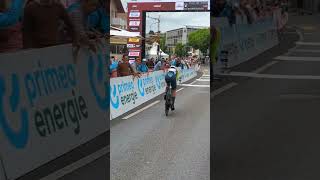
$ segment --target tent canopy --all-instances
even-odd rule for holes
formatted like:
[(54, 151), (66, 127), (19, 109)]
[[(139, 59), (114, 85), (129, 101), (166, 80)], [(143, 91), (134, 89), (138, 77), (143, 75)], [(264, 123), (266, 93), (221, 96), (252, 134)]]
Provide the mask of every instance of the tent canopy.
[(113, 27), (111, 25), (110, 34), (112, 36), (122, 37), (127, 38), (134, 37), (138, 37), (142, 38), (141, 37), (139, 32), (130, 32), (119, 28)]
[[(158, 43), (154, 42), (151, 49), (149, 50), (148, 54), (150, 58), (152, 57), (156, 57), (157, 55), (157, 49)], [(169, 55), (165, 53), (160, 49), (160, 56), (166, 58), (170, 57), (169, 56)]]

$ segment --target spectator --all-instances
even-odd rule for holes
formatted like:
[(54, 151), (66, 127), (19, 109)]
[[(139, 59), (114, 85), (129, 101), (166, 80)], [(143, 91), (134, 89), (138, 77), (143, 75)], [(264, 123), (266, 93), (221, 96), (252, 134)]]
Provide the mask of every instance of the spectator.
[(154, 71), (158, 71), (161, 70), (162, 64), (161, 60), (158, 60), (155, 66), (154, 67)]
[(148, 58), (147, 65), (149, 69), (154, 69), (154, 63), (153, 58), (149, 59)]
[(250, 12), (248, 0), (240, 0), (240, 4), (239, 8), (242, 10), (246, 17), (246, 22), (250, 24), (252, 24), (254, 20)]
[(126, 56), (121, 63), (119, 63), (118, 67), (117, 71), (118, 69), (118, 76), (120, 77), (133, 75), (134, 73), (134, 71), (130, 65), (128, 61), (128, 59)]
[(23, 11), (24, 0), (12, 0), (11, 6), (8, 10), (8, 2), (5, 0), (1, 0), (0, 3), (0, 10), (0, 29), (3, 29), (10, 26), (14, 25), (18, 22), (22, 15)]
[[(19, 5), (20, 10), (19, 12), (14, 10), (14, 6), (15, 8), (18, 1), (19, 4), (19, 1), (15, 0), (11, 6), (11, 9), (8, 8), (9, 4), (7, 0), (0, 0), (0, 19), (2, 19), (2, 23), (0, 23), (0, 53), (3, 52), (11, 52), (16, 51), (20, 49), (22, 49), (23, 45), (22, 44), (22, 24), (20, 20), (21, 20), (22, 7)], [(4, 15), (9, 12), (8, 16)], [(4, 18), (8, 20), (5, 22)], [(10, 13), (14, 13), (11, 16)], [(16, 17), (14, 16), (17, 15)]]
[[(99, 5), (101, 6), (94, 11), (89, 14), (87, 20), (88, 26), (90, 30), (96, 30), (103, 34), (105, 34), (109, 32), (109, 18), (105, 8), (104, 8), (102, 4)], [(89, 0), (91, 1), (93, 0)]]
[(140, 60), (138, 57), (136, 60), (132, 59), (134, 60), (129, 60), (129, 63), (135, 74), (136, 72), (137, 74), (137, 65), (136, 61), (140, 61)]
[[(90, 32), (87, 24), (86, 20), (89, 14), (95, 11), (98, 6), (98, 4), (97, 0), (67, 0), (67, 10), (70, 17), (75, 27), (75, 30), (79, 38), (79, 43), (89, 47), (89, 48), (95, 52), (96, 50), (95, 44), (92, 42), (88, 40), (97, 38), (97, 34), (93, 32)], [(65, 37), (62, 39), (66, 39)]]
[(181, 69), (184, 69), (186, 67), (186, 63), (185, 60), (182, 59), (181, 62)]
[(174, 57), (171, 61), (171, 65), (174, 66), (176, 66), (176, 59)]
[(117, 74), (118, 65), (118, 62), (113, 55), (110, 60), (110, 66), (109, 70), (110, 68), (111, 78), (119, 76)]
[(73, 42), (77, 44), (78, 42), (78, 38), (75, 31), (73, 24), (66, 10), (61, 3), (54, 2), (54, 0), (40, 0), (40, 2), (35, 1), (31, 2), (26, 6), (24, 14), (23, 29), (23, 42), (24, 48), (40, 48), (57, 45), (59, 44), (59, 37), (58, 39), (60, 21), (62, 21), (66, 26), (69, 33), (72, 37)]
[(181, 67), (181, 59), (179, 57), (176, 61), (176, 67)]
[(227, 17), (229, 22), (229, 24), (235, 24), (235, 19), (236, 21), (235, 14), (235, 13), (231, 5), (225, 0), (215, 0), (213, 8), (214, 7), (212, 11), (214, 17)]
[(167, 59), (164, 64), (164, 69), (169, 69), (170, 67), (170, 63), (168, 59)]
[(146, 64), (147, 60), (146, 62), (146, 59), (143, 59), (142, 62), (138, 62), (137, 69), (138, 72), (143, 73), (147, 73), (148, 71), (148, 66)]

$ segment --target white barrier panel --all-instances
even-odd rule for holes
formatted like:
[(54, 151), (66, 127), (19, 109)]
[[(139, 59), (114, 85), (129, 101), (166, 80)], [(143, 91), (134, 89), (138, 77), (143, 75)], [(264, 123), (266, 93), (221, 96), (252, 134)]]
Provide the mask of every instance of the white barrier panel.
[(15, 179), (53, 160), (77, 147), (91, 140), (109, 129), (108, 114), (110, 98), (105, 60), (108, 56), (101, 52), (96, 55), (86, 52), (80, 52), (77, 66), (73, 62), (72, 49), (69, 44), (60, 46), (20, 52), (13, 54), (4, 54), (0, 55), (0, 143), (0, 158), (2, 161), (4, 170), (8, 179)]
[[(258, 22), (255, 24), (239, 24), (231, 26), (226, 26), (223, 23), (220, 28), (217, 23), (217, 27), (221, 33), (221, 40), (218, 49), (218, 56), (223, 51), (228, 51), (228, 60), (227, 67), (232, 67), (244, 62), (248, 60), (273, 47), (279, 43), (278, 39), (277, 30), (276, 24), (274, 19), (271, 18)], [(225, 65), (219, 60), (215, 65), (215, 70), (218, 71)], [(224, 17), (219, 22), (223, 19), (226, 20)]]
[[(121, 77), (117, 78), (112, 78), (110, 81), (110, 91), (111, 95), (110, 102), (111, 111), (110, 112), (111, 118), (109, 119), (114, 119), (146, 102), (156, 97), (165, 92), (166, 85), (165, 80), (165, 71), (157, 71), (148, 74), (144, 74), (141, 78), (135, 78), (134, 80), (132, 76)], [(187, 81), (197, 76), (197, 70), (199, 70), (199, 66), (197, 64), (194, 68), (179, 70), (180, 74), (182, 83)]]

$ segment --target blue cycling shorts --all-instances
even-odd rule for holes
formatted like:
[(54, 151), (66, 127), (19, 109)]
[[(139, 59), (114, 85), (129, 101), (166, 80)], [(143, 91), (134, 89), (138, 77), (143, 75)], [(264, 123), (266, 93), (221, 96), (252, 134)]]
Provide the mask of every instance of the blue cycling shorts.
[(165, 82), (166, 80), (167, 86), (171, 87), (169, 86), (171, 86), (172, 90), (176, 90), (177, 86), (176, 75), (172, 72), (168, 72), (165, 77)]

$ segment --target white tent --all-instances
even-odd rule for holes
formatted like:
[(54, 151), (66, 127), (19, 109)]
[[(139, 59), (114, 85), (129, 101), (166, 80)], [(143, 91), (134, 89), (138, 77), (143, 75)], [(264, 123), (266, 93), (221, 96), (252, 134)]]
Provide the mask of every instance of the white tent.
[[(157, 49), (158, 43), (154, 42), (151, 49), (148, 51), (148, 57), (150, 58), (154, 57), (152, 58), (157, 58)], [(162, 57), (164, 58), (168, 58), (169, 56), (169, 55), (165, 53), (160, 49), (160, 55), (162, 59)]]

